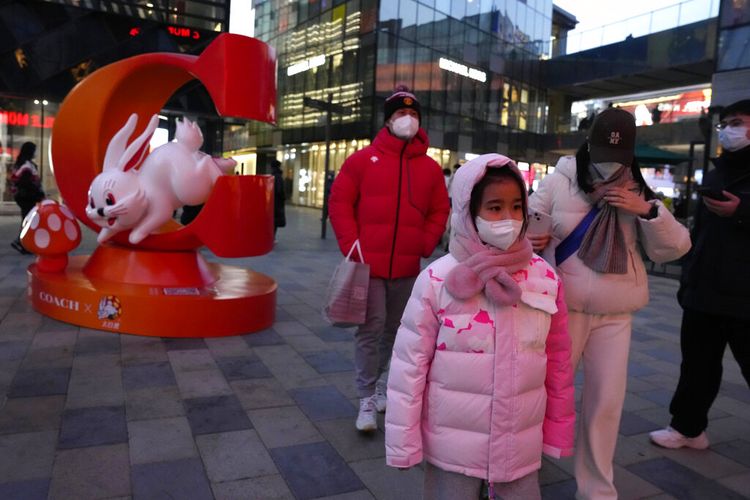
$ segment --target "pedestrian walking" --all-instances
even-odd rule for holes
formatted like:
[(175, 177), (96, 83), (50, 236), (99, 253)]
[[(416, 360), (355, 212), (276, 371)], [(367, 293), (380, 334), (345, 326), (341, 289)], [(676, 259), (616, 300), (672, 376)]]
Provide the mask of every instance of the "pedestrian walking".
[(389, 466), (405, 469), (425, 461), (424, 498), (434, 500), (471, 500), (479, 498), (484, 480), (489, 484), (490, 498), (526, 500), (541, 499), (537, 475), (543, 453), (555, 458), (572, 455), (575, 418), (573, 376), (570, 360), (571, 343), (567, 331), (567, 314), (562, 284), (551, 265), (532, 253), (531, 243), (525, 238), (527, 197), (523, 179), (512, 159), (496, 154), (487, 154), (469, 161), (454, 175), (451, 252), (431, 264), (417, 279), (396, 338), (388, 385), (388, 411), (386, 415), (386, 459)]
[(719, 138), (723, 151), (714, 161), (715, 168), (703, 177), (702, 202), (697, 209), (692, 236), (694, 245), (683, 264), (678, 299), (683, 311), (680, 342), (682, 355), (679, 381), (670, 405), (671, 421), (668, 428), (650, 433), (650, 438), (654, 443), (667, 448), (708, 448), (709, 441), (705, 431), (708, 425), (708, 413), (719, 391), (723, 370), (722, 363), (725, 350), (729, 346), (749, 387), (750, 383), (750, 282), (750, 263), (747, 252), (750, 247), (750, 100), (742, 100), (724, 108), (720, 113)]
[(373, 431), (377, 428), (376, 411), (384, 411), (386, 404), (386, 381), (383, 375), (387, 370), (396, 333), (405, 305), (420, 269), (420, 258), (431, 256), (444, 230), (449, 208), (445, 183), (440, 166), (427, 155), (428, 137), (420, 127), (421, 111), (417, 97), (402, 86), (386, 99), (384, 106), (384, 125), (370, 145), (352, 154), (344, 163), (332, 186), (329, 204), (331, 222), (343, 255), (348, 254), (355, 242), (359, 241), (365, 262), (370, 265), (370, 281), (368, 291), (366, 320), (355, 333), (355, 355), (356, 383), (361, 405), (355, 427), (361, 431)]
[(553, 173), (543, 178), (530, 200), (530, 210), (550, 214), (553, 219), (552, 234), (530, 236), (534, 249), (555, 265), (565, 286), (573, 367), (583, 364), (584, 380), (576, 443), (575, 470), (579, 499), (613, 499), (618, 497), (613, 481), (613, 459), (626, 388), (632, 314), (649, 302), (648, 279), (637, 244), (641, 246), (650, 259), (657, 263), (672, 261), (684, 255), (691, 246), (687, 229), (679, 223), (646, 185), (634, 156), (636, 128), (634, 116), (624, 110), (612, 107), (604, 110), (593, 121), (586, 141), (574, 156), (560, 158)]
[(275, 159), (270, 162), (271, 172), (274, 178), (274, 239), (276, 236), (277, 228), (286, 226), (285, 208), (286, 198), (285, 188), (283, 174), (281, 168), (281, 163)]
[[(36, 145), (32, 142), (25, 142), (22, 145), (18, 155), (10, 173), (10, 185), (14, 200), (21, 210), (21, 217), (22, 221), (31, 210), (36, 203), (44, 199), (45, 195), (41, 183), (41, 179), (37, 165), (33, 162), (36, 152)], [(14, 249), (23, 254), (31, 253), (23, 247), (20, 240), (20, 229), (19, 234), (11, 244)]]

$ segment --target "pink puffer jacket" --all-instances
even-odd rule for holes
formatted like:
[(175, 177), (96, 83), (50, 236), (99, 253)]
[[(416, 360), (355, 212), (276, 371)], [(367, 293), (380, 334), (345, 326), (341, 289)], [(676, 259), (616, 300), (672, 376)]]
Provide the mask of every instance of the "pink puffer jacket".
[[(419, 275), (408, 303), (395, 342), (388, 383), (388, 407), (386, 415), (386, 459), (389, 466), (410, 467), (426, 460), (442, 469), (496, 482), (508, 482), (524, 476), (540, 468), (542, 452), (554, 457), (572, 455), (575, 420), (573, 374), (570, 362), (570, 339), (567, 332), (567, 314), (561, 282), (552, 267), (535, 254), (526, 267), (512, 275), (522, 290), (521, 301), (509, 307), (497, 306), (482, 293), (468, 300), (457, 300), (444, 287), (447, 274), (459, 263), (452, 255), (447, 255), (432, 264)], [(461, 167), (478, 170), (467, 182), (476, 183), (484, 174), (488, 154)], [(454, 207), (468, 206), (455, 198), (460, 192), (470, 196), (471, 189), (457, 189), (453, 180)], [(466, 228), (454, 216), (454, 232), (477, 230)]]

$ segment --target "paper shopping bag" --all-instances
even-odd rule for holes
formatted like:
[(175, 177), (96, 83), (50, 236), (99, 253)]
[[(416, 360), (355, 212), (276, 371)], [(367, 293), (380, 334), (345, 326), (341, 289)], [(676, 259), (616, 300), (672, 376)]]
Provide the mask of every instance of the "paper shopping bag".
[[(363, 261), (360, 245), (358, 239), (353, 245), (346, 257), (335, 269), (329, 284), (323, 314), (324, 318), (334, 326), (339, 327), (349, 327), (363, 324), (366, 318), (368, 290), (369, 284), (370, 266)], [(360, 262), (356, 262), (350, 259), (355, 248), (359, 254)]]

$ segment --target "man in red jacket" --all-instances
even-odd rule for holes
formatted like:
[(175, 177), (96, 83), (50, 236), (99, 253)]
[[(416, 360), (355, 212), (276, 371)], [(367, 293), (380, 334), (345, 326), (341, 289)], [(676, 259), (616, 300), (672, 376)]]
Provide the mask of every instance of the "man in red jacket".
[(356, 381), (360, 399), (360, 408), (355, 427), (362, 432), (377, 430), (376, 411), (386, 411), (386, 374), (397, 329), (416, 277), (420, 271), (420, 258), (430, 256), (441, 238), (449, 212), (449, 203), (441, 167), (426, 154), (429, 143), (426, 133), (420, 127), (421, 114), (420, 105), (415, 96), (404, 87), (399, 87), (394, 94), (387, 98), (384, 105), (384, 125), (371, 144), (347, 158), (333, 184), (329, 201), (330, 218), (342, 253), (347, 254), (355, 242), (359, 239), (365, 262), (371, 266), (366, 322), (358, 328), (355, 338)]

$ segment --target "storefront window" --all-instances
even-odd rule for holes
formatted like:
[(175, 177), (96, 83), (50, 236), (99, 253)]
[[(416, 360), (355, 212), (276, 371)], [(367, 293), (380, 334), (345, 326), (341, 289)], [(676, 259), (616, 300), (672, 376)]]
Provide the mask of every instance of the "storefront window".
[[(23, 99), (0, 98), (0, 160), (4, 173), (10, 170), (24, 142), (32, 142), (37, 146), (35, 162), (39, 167), (43, 188), (49, 197), (57, 196), (57, 188), (51, 168), (49, 157), (49, 141), (58, 109), (58, 104), (41, 99)], [(3, 182), (1, 188), (3, 201), (12, 201), (12, 196), (9, 191), (7, 183)]]

